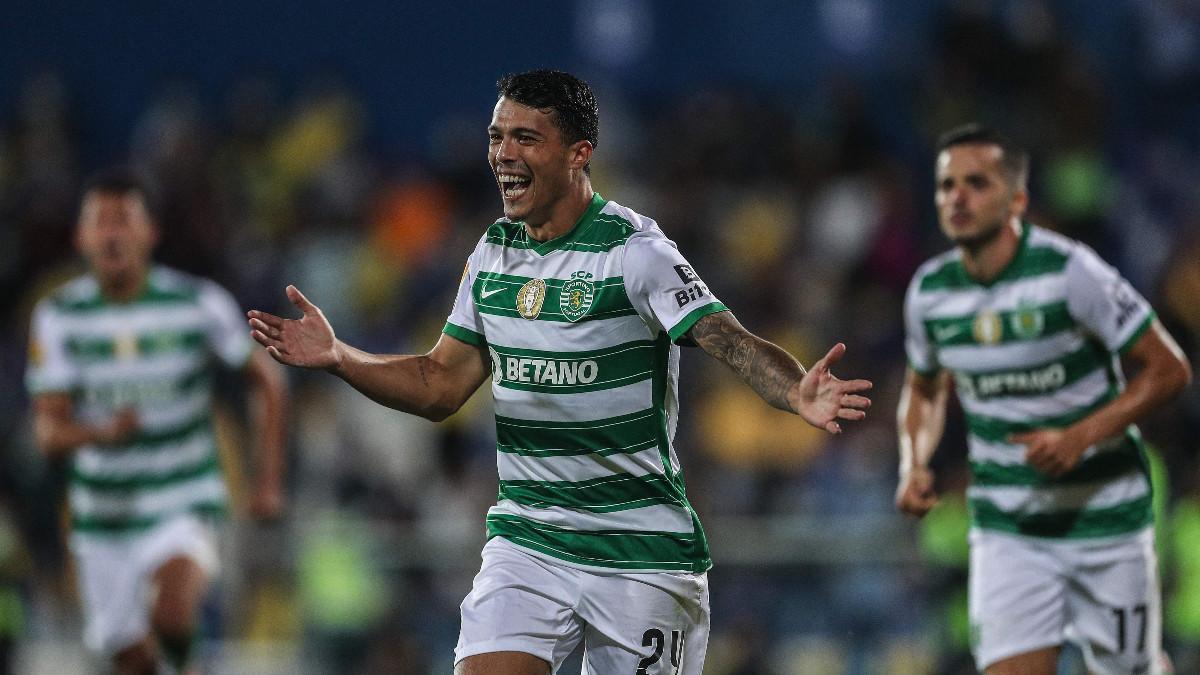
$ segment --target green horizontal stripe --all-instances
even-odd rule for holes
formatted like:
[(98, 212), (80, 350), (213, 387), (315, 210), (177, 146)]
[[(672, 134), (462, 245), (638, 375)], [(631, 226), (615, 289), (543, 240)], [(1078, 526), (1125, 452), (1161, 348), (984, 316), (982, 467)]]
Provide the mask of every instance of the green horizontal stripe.
[(549, 422), (519, 419), (496, 415), (497, 447), (500, 452), (537, 456), (598, 454), (604, 455), (633, 453), (657, 444), (657, 411), (650, 408), (635, 413), (607, 418), (574, 422)]
[[(118, 535), (139, 533), (146, 530), (174, 514), (162, 514), (133, 518), (89, 517), (73, 516), (71, 523), (72, 530), (77, 533)], [(210, 502), (198, 503), (188, 508), (185, 512), (210, 517), (223, 517), (226, 513), (226, 505), (222, 502)]]
[(1067, 387), (1101, 370), (1107, 372), (1112, 356), (1095, 342), (1089, 340), (1080, 348), (1058, 359), (1026, 368), (993, 370), (984, 372), (956, 371), (956, 382), (964, 393), (978, 400), (986, 400), (997, 397), (1030, 397), (1046, 395)]
[(126, 443), (115, 447), (149, 451), (156, 451), (165, 445), (180, 443), (195, 434), (204, 432), (211, 433), (211, 414), (206, 412), (188, 421), (170, 428), (152, 431), (144, 431), (137, 434)]
[(99, 293), (83, 298), (56, 298), (55, 303), (56, 308), (67, 313), (85, 313), (106, 310), (124, 309), (131, 305), (140, 305), (145, 304), (162, 305), (179, 304), (184, 303), (191, 304), (196, 302), (199, 293), (197, 288), (170, 289), (158, 288), (149, 283), (143, 293), (130, 304), (116, 304), (107, 300)]
[(220, 465), (214, 449), (214, 453), (195, 465), (181, 468), (167, 473), (143, 473), (119, 477), (108, 477), (90, 476), (80, 472), (77, 467), (71, 471), (71, 483), (93, 490), (104, 492), (131, 492), (170, 487), (202, 477), (220, 473)]
[[(997, 313), (1000, 321), (1001, 332), (998, 343), (1006, 343), (1043, 338), (1074, 329), (1077, 323), (1071, 315), (1066, 302), (1062, 301), (1039, 306), (1019, 308)], [(956, 346), (980, 344), (975, 333), (976, 313), (966, 315), (924, 319), (926, 333), (932, 343), (941, 348)], [(1035, 322), (1036, 313), (1041, 313), (1040, 327)]]
[(969, 499), (973, 525), (981, 528), (1037, 537), (1078, 539), (1121, 535), (1136, 531), (1150, 524), (1153, 520), (1150, 494), (1135, 500), (1107, 508), (1033, 513), (1010, 513), (1002, 511), (989, 501), (982, 498)]
[(476, 346), (484, 346), (486, 342), (483, 335), (451, 323), (447, 322), (442, 332), (465, 343)]
[(691, 311), (680, 321), (673, 327), (668, 330), (668, 334), (672, 342), (678, 342), (702, 317), (712, 314), (724, 311), (729, 311), (727, 307), (722, 302), (717, 301), (706, 304)]
[[(137, 353), (130, 356), (153, 356), (183, 352), (193, 352), (201, 350), (206, 345), (206, 335), (200, 331), (176, 331), (162, 330), (135, 336), (133, 344)], [(84, 361), (102, 361), (111, 360), (118, 357), (117, 341), (109, 337), (86, 338), (82, 337), (71, 337), (65, 341), (66, 350), (74, 357)]]
[[(473, 285), (472, 292), (477, 308), (481, 313), (509, 317), (522, 317), (517, 308), (517, 299), (520, 289), (533, 278), (493, 273), (481, 272)], [(585, 315), (577, 320), (577, 322), (637, 314), (626, 294), (622, 277), (611, 277), (591, 282), (594, 287), (592, 302)], [(570, 280), (554, 279), (544, 279), (546, 289), (541, 309), (536, 319), (540, 321), (571, 322), (563, 313), (560, 304), (563, 286)]]
[(529, 250), (543, 256), (555, 251), (576, 251), (602, 253), (624, 243), (636, 229), (629, 221), (616, 215), (599, 213), (607, 202), (597, 192), (588, 207), (570, 231), (560, 237), (544, 242), (538, 242), (529, 238), (523, 222), (496, 221), (487, 231), (485, 238), (487, 243), (512, 248)]
[(621, 511), (657, 505), (686, 506), (676, 488), (664, 475), (635, 476), (626, 474), (615, 475), (577, 482), (568, 481), (500, 480), (498, 499), (507, 499), (522, 505), (537, 508), (557, 507), (575, 509), (598, 513)]
[(1040, 429), (1058, 429), (1067, 427), (1086, 417), (1117, 396), (1117, 389), (1112, 385), (1097, 399), (1087, 406), (1059, 416), (1038, 418), (1017, 422), (968, 413), (964, 414), (970, 434), (988, 442), (1007, 442), (1009, 435)]
[(1116, 478), (1138, 470), (1145, 470), (1145, 465), (1139, 449), (1128, 440), (1117, 449), (1102, 452), (1086, 459), (1069, 472), (1056, 477), (1041, 472), (1031, 466), (1023, 464), (1010, 465), (987, 462), (971, 462), (973, 483), (978, 486), (1050, 486), (1100, 482)]
[(651, 341), (634, 341), (608, 348), (568, 353), (514, 348), (497, 345), (492, 346), (499, 364), (499, 386), (510, 389), (555, 394), (570, 394), (621, 387), (652, 378), (655, 361), (655, 344)]
[(489, 515), (486, 520), (488, 537), (502, 537), (522, 546), (571, 563), (619, 569), (652, 569), (673, 570), (702, 573), (711, 567), (711, 560), (704, 539), (691, 534), (618, 530), (580, 531), (566, 529), (511, 515)]

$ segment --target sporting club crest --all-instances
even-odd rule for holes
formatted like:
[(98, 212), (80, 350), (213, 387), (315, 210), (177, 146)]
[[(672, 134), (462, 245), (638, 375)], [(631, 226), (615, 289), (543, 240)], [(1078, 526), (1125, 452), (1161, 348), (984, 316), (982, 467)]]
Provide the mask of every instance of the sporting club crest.
[(1010, 317), (1010, 323), (1013, 333), (1023, 339), (1031, 339), (1039, 336), (1043, 331), (1045, 320), (1045, 316), (1042, 310), (1035, 304), (1027, 300), (1023, 300), (1018, 303), (1017, 310)]
[(539, 315), (545, 298), (546, 284), (543, 279), (535, 278), (528, 281), (521, 287), (516, 296), (516, 309), (524, 319), (533, 320)]
[(576, 271), (564, 284), (560, 294), (560, 309), (562, 313), (569, 321), (574, 322), (585, 316), (593, 303), (595, 292), (595, 284), (590, 280), (593, 276), (590, 272)]
[(994, 310), (986, 309), (977, 314), (973, 323), (973, 334), (977, 343), (982, 344), (996, 344), (1001, 340), (1003, 333), (1003, 325), (999, 315)]

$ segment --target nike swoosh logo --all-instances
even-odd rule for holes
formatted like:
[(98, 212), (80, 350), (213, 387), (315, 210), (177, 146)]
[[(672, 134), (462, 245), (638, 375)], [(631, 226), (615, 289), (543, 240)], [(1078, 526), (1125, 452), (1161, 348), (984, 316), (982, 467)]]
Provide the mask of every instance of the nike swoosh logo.
[(938, 328), (934, 330), (936, 341), (947, 341), (955, 337), (962, 332), (961, 326), (952, 325), (950, 326)]
[(506, 289), (500, 288), (487, 291), (488, 290), (481, 291), (480, 296), (481, 299), (486, 299), (496, 294), (501, 292)]

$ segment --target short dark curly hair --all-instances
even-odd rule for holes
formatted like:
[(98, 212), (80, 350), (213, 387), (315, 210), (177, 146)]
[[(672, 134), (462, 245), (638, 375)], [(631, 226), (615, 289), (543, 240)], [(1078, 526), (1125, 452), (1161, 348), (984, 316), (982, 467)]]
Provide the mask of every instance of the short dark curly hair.
[(153, 217), (156, 211), (157, 203), (157, 196), (151, 181), (135, 168), (128, 165), (118, 164), (105, 167), (92, 174), (84, 183), (81, 193), (83, 197), (93, 193), (122, 196), (132, 194), (139, 195), (148, 213)]
[(498, 98), (508, 98), (522, 105), (541, 110), (552, 110), (554, 114), (554, 124), (560, 131), (565, 143), (569, 144), (586, 139), (595, 148), (598, 142), (598, 106), (590, 86), (582, 80), (568, 73), (555, 70), (539, 69), (505, 76), (497, 82)]

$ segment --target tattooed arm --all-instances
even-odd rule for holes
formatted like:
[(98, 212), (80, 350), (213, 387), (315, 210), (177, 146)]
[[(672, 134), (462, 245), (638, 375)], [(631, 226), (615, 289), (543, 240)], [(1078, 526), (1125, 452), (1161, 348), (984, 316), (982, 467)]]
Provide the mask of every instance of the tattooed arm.
[(725, 311), (704, 316), (688, 332), (689, 337), (710, 355), (726, 364), (763, 399), (772, 406), (801, 416), (812, 425), (832, 433), (840, 433), (841, 427), (837, 420), (862, 420), (871, 400), (859, 394), (871, 389), (871, 382), (864, 380), (843, 381), (834, 376), (828, 369), (845, 354), (845, 346), (839, 342), (807, 371), (789, 354), (778, 346), (751, 333), (740, 324), (731, 312)]

